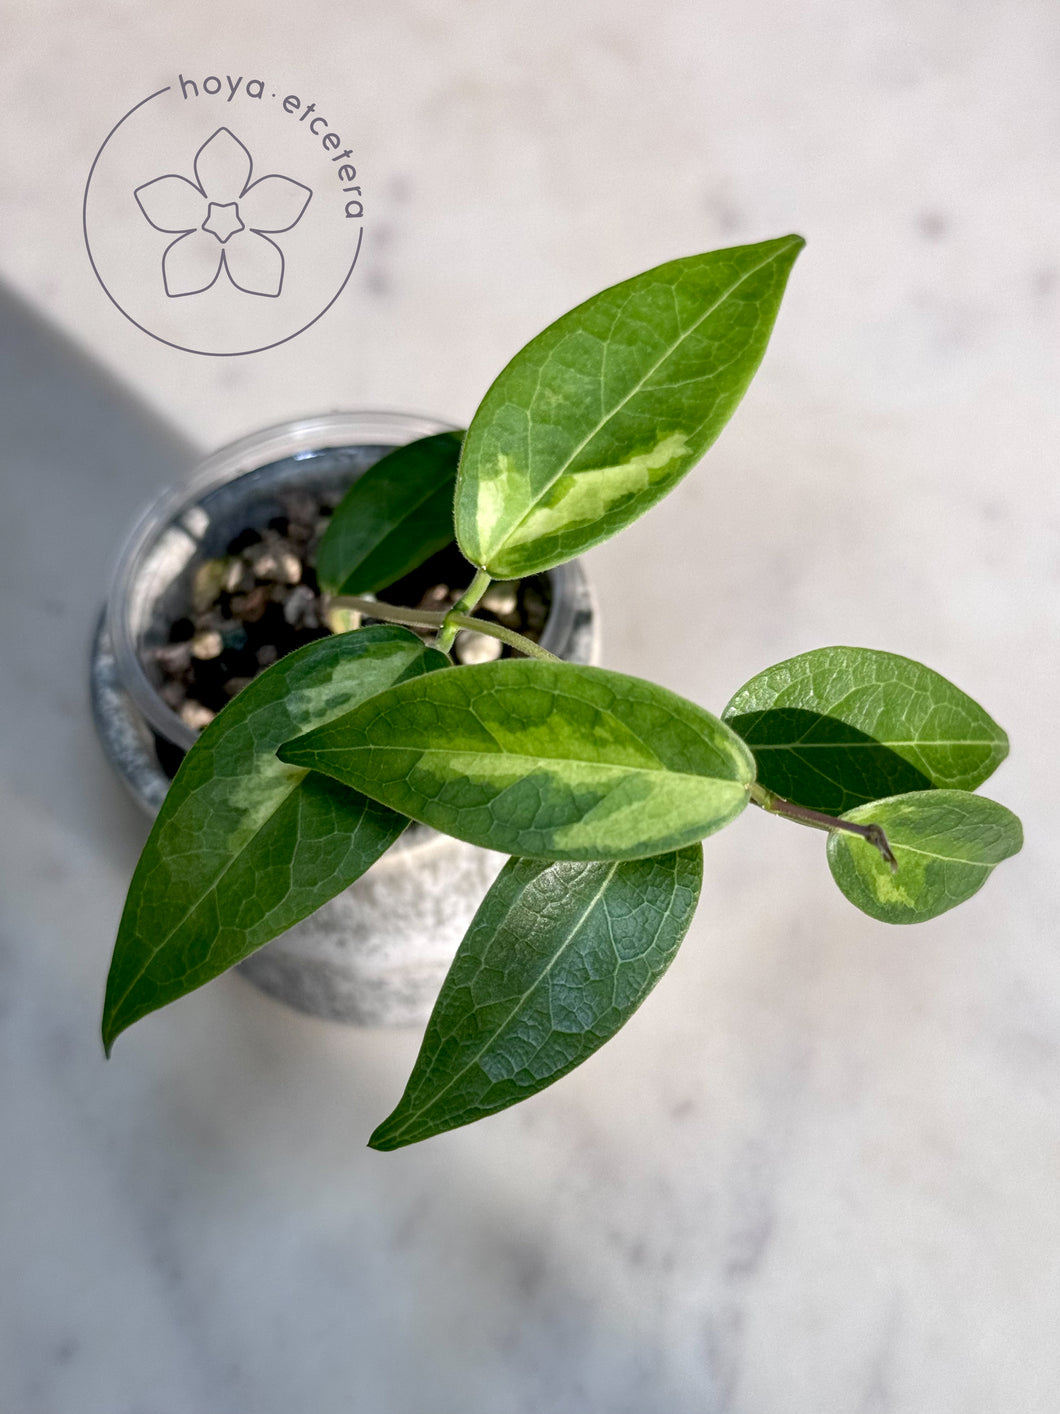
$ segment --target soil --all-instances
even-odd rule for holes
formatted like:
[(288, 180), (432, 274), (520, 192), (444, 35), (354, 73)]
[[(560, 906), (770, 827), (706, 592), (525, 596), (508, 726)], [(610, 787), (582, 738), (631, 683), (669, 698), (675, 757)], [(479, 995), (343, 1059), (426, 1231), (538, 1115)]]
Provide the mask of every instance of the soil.
[[(187, 725), (200, 731), (246, 684), (281, 657), (310, 642), (376, 620), (327, 607), (316, 580), (316, 551), (335, 505), (310, 495), (286, 496), (282, 513), (261, 530), (246, 529), (228, 544), (224, 557), (201, 562), (194, 575), (189, 613), (172, 624), (167, 644), (155, 650), (162, 697)], [(470, 580), (471, 571), (454, 544), (431, 557), (425, 564), (375, 596), (383, 603), (438, 611), (451, 608)], [(499, 623), (537, 642), (551, 606), (547, 580), (537, 576), (521, 581), (491, 584), (475, 614)], [(461, 631), (452, 651), (457, 662), (481, 662), (512, 654), (512, 650), (495, 639)]]

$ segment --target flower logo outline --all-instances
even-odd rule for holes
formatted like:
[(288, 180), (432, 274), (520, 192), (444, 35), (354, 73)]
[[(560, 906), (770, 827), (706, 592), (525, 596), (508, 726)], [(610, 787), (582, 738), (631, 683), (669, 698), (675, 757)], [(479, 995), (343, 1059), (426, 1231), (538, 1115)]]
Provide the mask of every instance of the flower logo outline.
[(135, 188), (134, 195), (141, 212), (152, 227), (165, 233), (181, 233), (165, 250), (162, 260), (163, 285), (168, 298), (178, 298), (203, 292), (214, 285), (224, 270), (237, 290), (276, 299), (282, 291), (286, 264), (280, 246), (268, 236), (291, 230), (301, 218), (312, 196), (311, 189), (294, 179), (273, 173), (252, 181), (253, 163), (250, 152), (228, 128), (220, 127), (198, 148), (193, 165), (196, 181), (171, 172)]

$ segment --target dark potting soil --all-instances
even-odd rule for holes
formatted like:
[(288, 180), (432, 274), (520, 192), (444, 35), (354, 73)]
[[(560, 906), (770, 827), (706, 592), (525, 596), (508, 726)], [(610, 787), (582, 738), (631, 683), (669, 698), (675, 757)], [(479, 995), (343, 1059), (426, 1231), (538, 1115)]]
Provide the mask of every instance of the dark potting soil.
[[(189, 613), (172, 624), (167, 644), (155, 650), (163, 699), (192, 729), (201, 730), (251, 680), (278, 659), (312, 641), (376, 620), (328, 607), (316, 581), (316, 551), (336, 502), (301, 493), (282, 498), (282, 512), (261, 531), (248, 529), (235, 536), (221, 558), (203, 561), (195, 571)], [(375, 596), (383, 603), (439, 611), (452, 607), (474, 573), (453, 544), (431, 557), (425, 564)], [(475, 613), (538, 641), (548, 614), (550, 595), (546, 579), (535, 576), (522, 581), (492, 584)], [(452, 655), (457, 662), (484, 662), (513, 652), (497, 640), (464, 631), (457, 636)], [(166, 771), (174, 772), (183, 753), (160, 743), (159, 757)]]

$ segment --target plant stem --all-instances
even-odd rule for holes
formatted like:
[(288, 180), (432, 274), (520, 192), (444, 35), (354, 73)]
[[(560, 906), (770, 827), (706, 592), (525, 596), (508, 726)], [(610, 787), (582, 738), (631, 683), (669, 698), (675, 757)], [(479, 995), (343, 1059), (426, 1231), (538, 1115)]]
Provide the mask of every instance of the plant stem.
[(559, 661), (555, 656), (530, 639), (506, 627), (457, 612), (455, 608), (447, 612), (417, 610), (383, 604), (371, 599), (349, 596), (335, 596), (328, 601), (330, 606), (358, 611), (368, 617), (386, 622), (418, 627), (432, 627), (441, 629), (447, 621), (455, 624), (455, 629), (465, 629), (499, 640), (527, 656), (550, 661)]
[(445, 612), (435, 611), (417, 610), (385, 604), (372, 599), (350, 596), (334, 596), (328, 600), (329, 607), (344, 608), (357, 611), (367, 616), (384, 622), (421, 627), (441, 627), (446, 617)]
[(492, 623), (464, 614), (457, 614), (454, 609), (446, 617), (456, 624), (457, 628), (469, 630), (498, 639), (527, 656), (551, 662), (561, 661), (557, 656), (546, 650), (534, 641), (516, 632), (501, 625)]
[(876, 823), (860, 824), (843, 820), (788, 801), (756, 782), (751, 786), (751, 799), (768, 813), (777, 814), (809, 827), (830, 832), (844, 831), (858, 835), (876, 848), (894, 875), (898, 871), (898, 865), (883, 828)]
[(448, 653), (452, 646), (458, 627), (455, 616), (467, 615), (476, 607), (491, 582), (491, 576), (483, 569), (478, 569), (471, 584), (452, 608), (445, 616), (434, 645), (440, 651)]

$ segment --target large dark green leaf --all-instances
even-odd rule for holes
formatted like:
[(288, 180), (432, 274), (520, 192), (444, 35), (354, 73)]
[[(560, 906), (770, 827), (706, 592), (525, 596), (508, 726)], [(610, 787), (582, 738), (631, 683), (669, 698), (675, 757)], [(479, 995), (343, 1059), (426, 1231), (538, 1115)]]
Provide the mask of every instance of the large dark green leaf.
[(408, 819), (333, 781), (277, 761), (275, 748), (295, 732), (312, 728), (397, 681), (447, 663), (404, 628), (376, 626), (311, 644), (283, 659), (246, 687), (205, 730), (184, 760), (155, 823), (131, 883), (108, 980), (103, 1027), (108, 1054), (116, 1036), (136, 1020), (218, 975), (339, 892), (367, 869), (403, 831)]
[(659, 686), (617, 673), (563, 663), (505, 660), (451, 671), (396, 686), (335, 721), (282, 747), (281, 759), (329, 774), (401, 812), (461, 839), (523, 857), (584, 860), (641, 858), (692, 843), (728, 823), (745, 807), (754, 773), (753, 760), (743, 743), (717, 718)]
[(544, 863), (523, 859), (510, 860), (487, 895), (460, 946), (431, 1017), (417, 1061), (400, 1104), (369, 1140), (374, 1149), (394, 1149), (470, 1122), (529, 1097), (580, 1064), (612, 1036), (643, 1001), (672, 960), (692, 920), (702, 881), (702, 848), (697, 844), (674, 853), (637, 861)]
[(805, 243), (797, 235), (672, 261), (603, 291), (556, 321), (521, 350), (495, 380), (474, 417), (465, 440), (456, 493), (456, 537), (465, 556), (497, 578), (516, 578), (557, 565), (618, 532), (670, 491), (714, 442), (745, 392), (763, 356), (792, 264)]
[(861, 910), (879, 920), (900, 925), (931, 919), (969, 899), (985, 882), (995, 865), (1021, 850), (1022, 830), (1019, 819), (1003, 806), (981, 796), (955, 789), (905, 794), (858, 807), (842, 817), (857, 823), (875, 822), (885, 830), (898, 867), (893, 874), (875, 847), (855, 835), (837, 831), (829, 835), (827, 854), (832, 874), (844, 895)]
[(799, 655), (758, 674), (735, 694), (722, 715), (755, 753), (759, 783), (794, 803), (834, 814), (881, 797), (936, 787), (970, 790), (982, 783), (1008, 754), (1007, 736), (979, 705), (938, 673), (900, 655), (861, 648), (829, 647)]
[(462, 432), (444, 432), (398, 448), (383, 457), (355, 482), (335, 511), (320, 544), (317, 557), (317, 573), (321, 586), (329, 592), (354, 595), (378, 591), (398, 580), (454, 539), (453, 499)]

